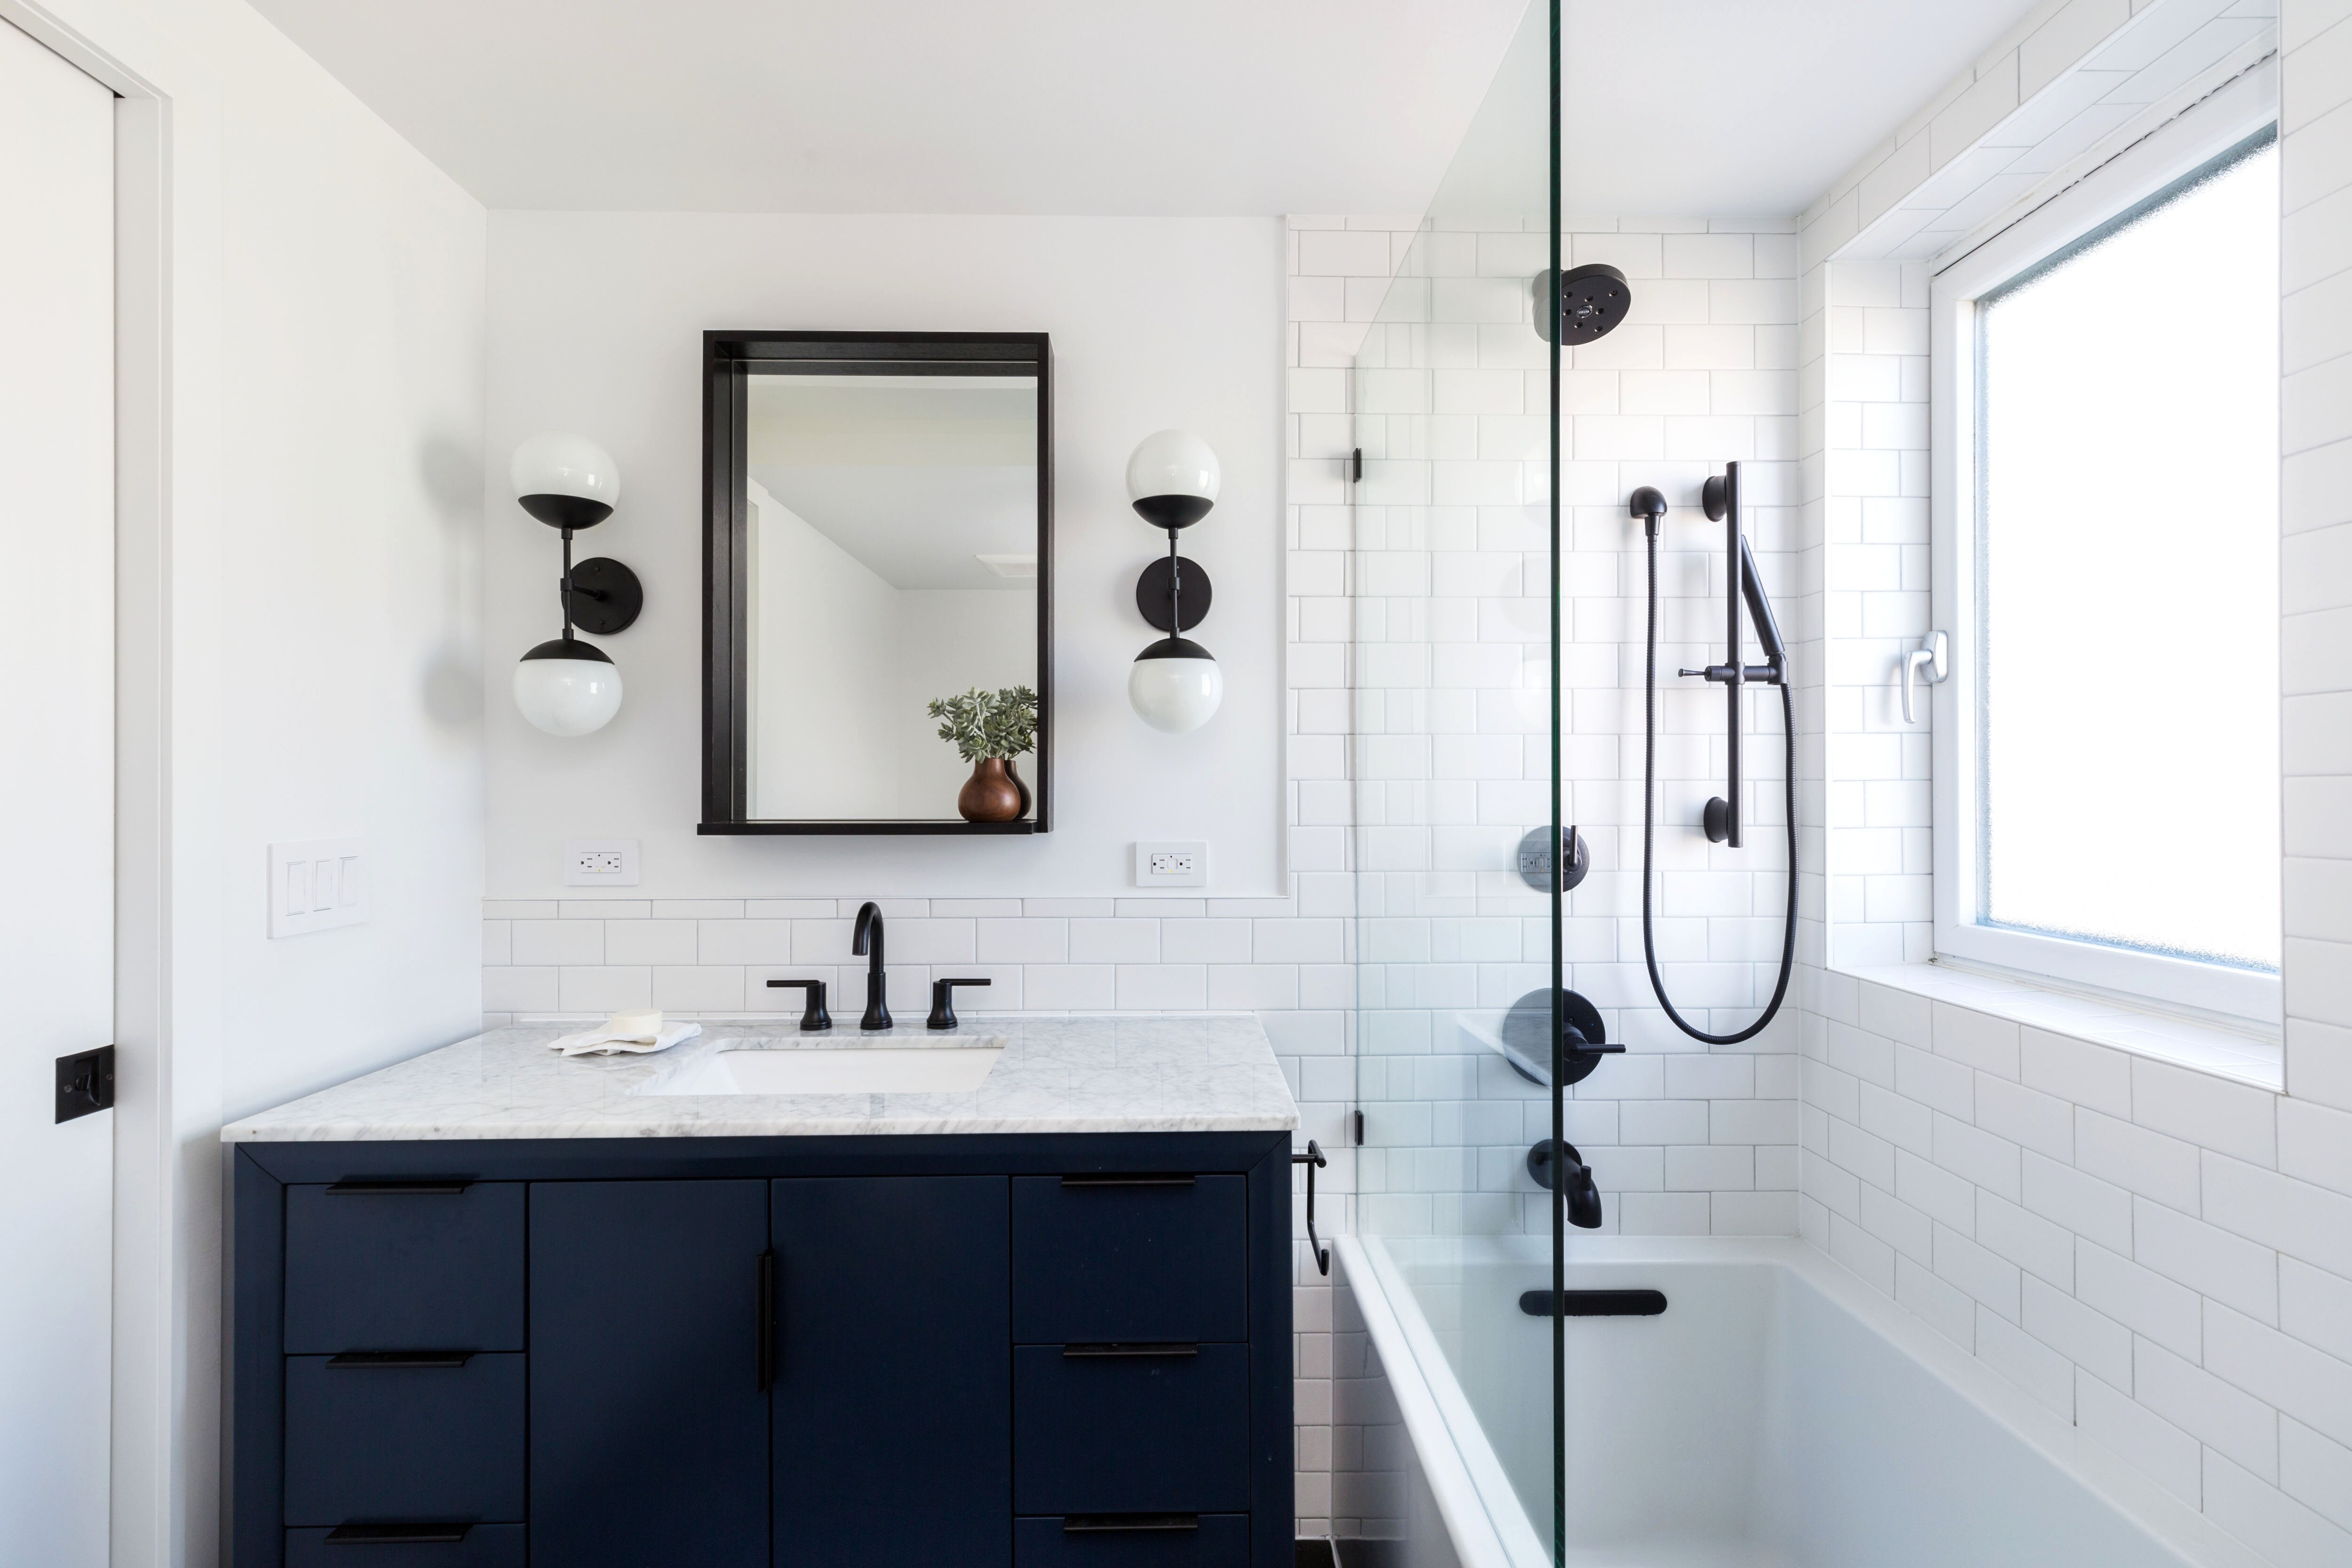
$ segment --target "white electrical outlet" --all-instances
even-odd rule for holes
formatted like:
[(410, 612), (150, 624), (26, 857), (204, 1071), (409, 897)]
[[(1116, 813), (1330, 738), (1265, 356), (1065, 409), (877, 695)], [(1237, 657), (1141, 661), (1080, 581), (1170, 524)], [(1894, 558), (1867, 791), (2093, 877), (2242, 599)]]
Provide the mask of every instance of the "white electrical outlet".
[(1134, 847), (1134, 884), (1139, 888), (1166, 887), (1205, 887), (1208, 880), (1208, 844), (1202, 841), (1167, 841), (1160, 842), (1138, 842)]
[(572, 840), (564, 845), (564, 881), (567, 886), (636, 886), (639, 880), (638, 862), (639, 840)]
[(268, 932), (273, 940), (359, 923), (368, 919), (367, 856), (363, 838), (275, 843), (268, 847)]

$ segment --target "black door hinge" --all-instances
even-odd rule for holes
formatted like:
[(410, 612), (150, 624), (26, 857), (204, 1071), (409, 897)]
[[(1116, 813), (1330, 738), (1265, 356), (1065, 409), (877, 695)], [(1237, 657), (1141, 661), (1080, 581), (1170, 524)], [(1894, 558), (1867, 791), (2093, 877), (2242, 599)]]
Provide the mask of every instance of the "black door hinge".
[(56, 1121), (61, 1123), (115, 1105), (115, 1046), (110, 1045), (56, 1059)]

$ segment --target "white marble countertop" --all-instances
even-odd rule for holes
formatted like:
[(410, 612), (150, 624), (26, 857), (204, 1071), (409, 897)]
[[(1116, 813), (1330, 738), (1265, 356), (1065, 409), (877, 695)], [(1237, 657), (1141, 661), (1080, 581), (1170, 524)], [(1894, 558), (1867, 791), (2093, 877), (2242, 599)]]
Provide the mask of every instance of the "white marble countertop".
[[(1246, 1013), (1179, 1016), (1049, 1016), (969, 1014), (956, 1031), (929, 1032), (919, 1023), (868, 1036), (852, 1027), (803, 1036), (791, 1020), (702, 1018), (703, 1035), (663, 1053), (562, 1058), (547, 1044), (581, 1024), (526, 1024), (495, 1029), (226, 1126), (224, 1142), (908, 1134), (1278, 1131), (1297, 1128), (1297, 1109), (1257, 1017)], [(688, 1094), (645, 1092), (724, 1049), (791, 1050), (967, 1047), (1003, 1043), (1003, 1053), (977, 1089), (965, 1093)]]

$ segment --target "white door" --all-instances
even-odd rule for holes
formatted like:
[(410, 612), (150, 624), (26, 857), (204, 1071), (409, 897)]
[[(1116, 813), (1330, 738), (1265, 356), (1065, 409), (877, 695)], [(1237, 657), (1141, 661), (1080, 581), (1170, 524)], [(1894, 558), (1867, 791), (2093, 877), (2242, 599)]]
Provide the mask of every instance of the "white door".
[(0, 22), (0, 1559), (46, 1568), (103, 1568), (108, 1557), (112, 1112), (56, 1122), (55, 1059), (111, 1042), (113, 963), (113, 95), (15, 27)]

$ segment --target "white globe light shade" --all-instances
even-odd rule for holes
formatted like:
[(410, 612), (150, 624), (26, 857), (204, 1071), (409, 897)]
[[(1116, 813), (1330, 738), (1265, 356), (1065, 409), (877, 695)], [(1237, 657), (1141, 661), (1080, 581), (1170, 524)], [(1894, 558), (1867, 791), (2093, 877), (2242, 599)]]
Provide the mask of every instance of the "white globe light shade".
[[(1168, 638), (1146, 649), (1131, 667), (1129, 687), (1130, 703), (1139, 716), (1153, 728), (1170, 733), (1190, 732), (1204, 725), (1217, 711), (1224, 690), (1221, 668), (1205, 650), (1182, 639)], [(1172, 643), (1191, 652), (1165, 652)]]
[(615, 715), (622, 701), (623, 685), (618, 668), (604, 657), (563, 657), (590, 647), (575, 641), (567, 647), (562, 643), (542, 644), (517, 664), (513, 679), (513, 693), (517, 707), (529, 722), (545, 732), (562, 737), (575, 737), (599, 731)]
[(1168, 428), (1147, 437), (1131, 454), (1127, 471), (1128, 492), (1136, 511), (1157, 527), (1182, 528), (1204, 516), (1218, 499), (1222, 472), (1215, 453), (1202, 438), (1188, 431)]
[(609, 453), (589, 438), (573, 434), (542, 433), (530, 437), (516, 447), (510, 464), (510, 478), (516, 498), (549, 495), (601, 502), (607, 508), (618, 508), (622, 488), (616, 464)]

